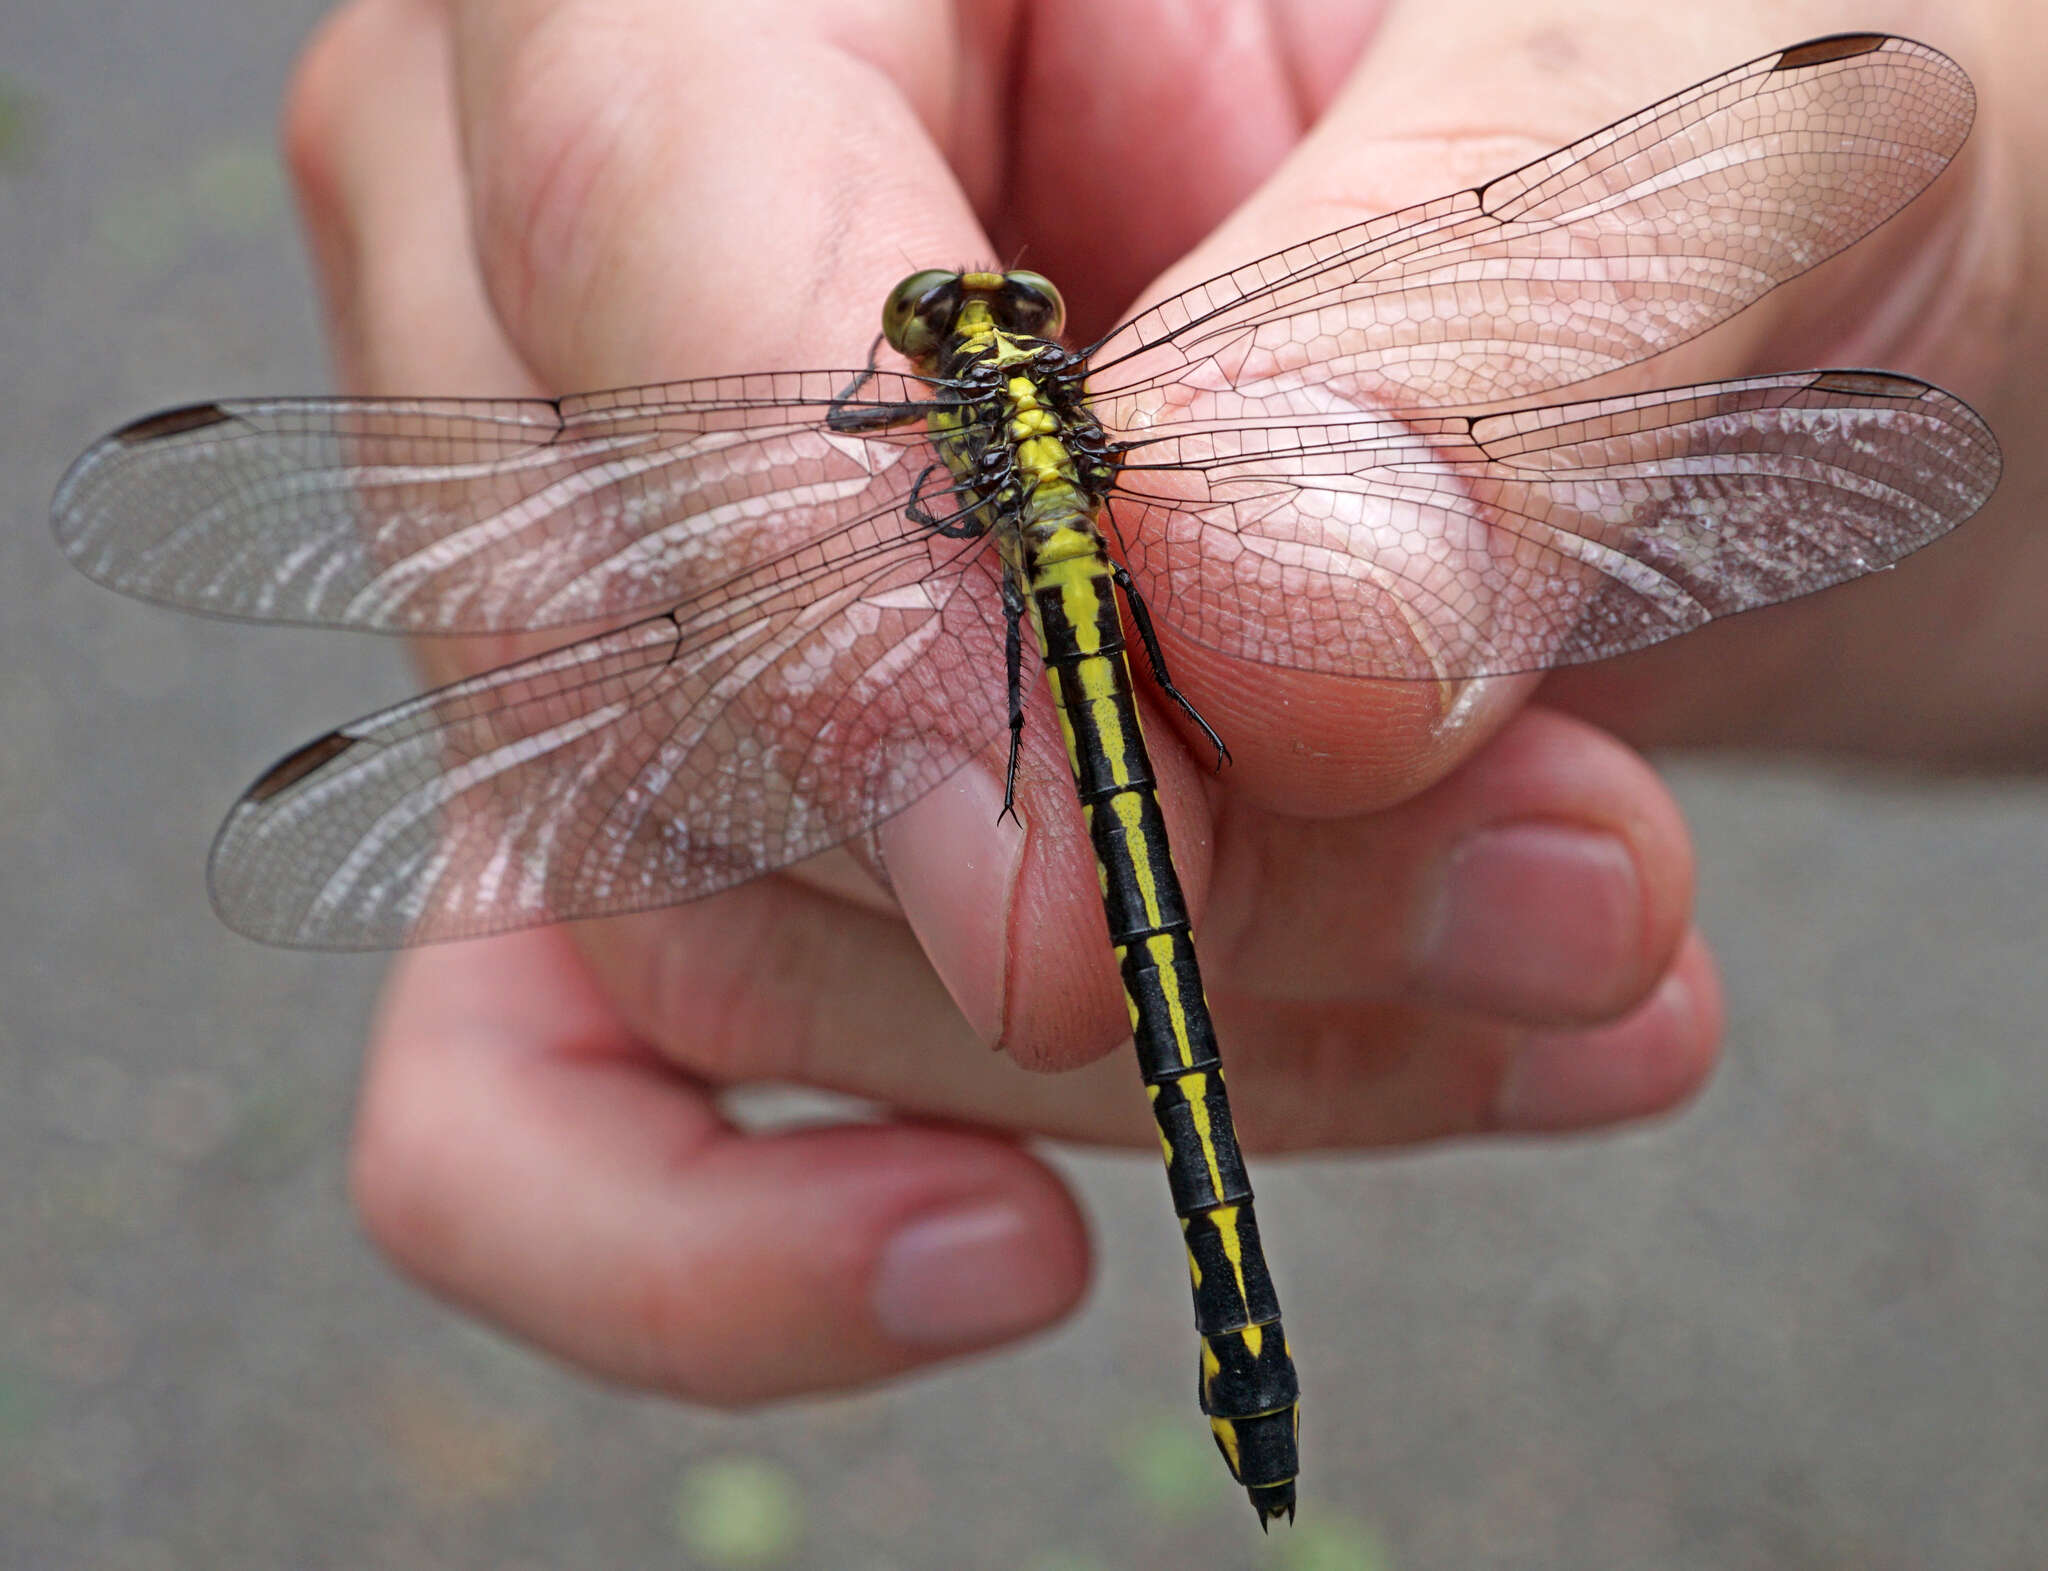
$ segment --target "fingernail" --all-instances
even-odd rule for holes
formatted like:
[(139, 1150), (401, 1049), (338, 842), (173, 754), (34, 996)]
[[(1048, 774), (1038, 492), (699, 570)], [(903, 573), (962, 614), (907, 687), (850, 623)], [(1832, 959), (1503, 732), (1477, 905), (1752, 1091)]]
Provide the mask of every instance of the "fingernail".
[(1553, 1132), (1614, 1123), (1664, 1112), (1691, 1093), (1704, 1077), (1704, 1066), (1711, 1061), (1710, 1045), (1698, 1041), (1701, 1023), (1692, 990), (1682, 973), (1674, 970), (1638, 1010), (1612, 1025), (1584, 1032), (1542, 1031), (1530, 1033), (1503, 1074), (1495, 1099), (1494, 1117), (1499, 1128), (1520, 1132)]
[(1029, 1247), (1029, 1228), (1021, 1214), (1007, 1204), (983, 1203), (920, 1217), (899, 1231), (884, 1248), (872, 1288), (872, 1309), (878, 1326), (894, 1341), (925, 1346), (978, 1346), (1021, 1334), (1047, 1323), (1064, 1308), (1059, 1284), (1050, 1281)]
[(1528, 822), (1484, 828), (1458, 843), (1443, 866), (1434, 897), (1424, 901), (1414, 956), (1418, 981), (1442, 1001), (1524, 1017), (1565, 1016), (1596, 1012), (1614, 996), (1636, 959), (1643, 923), (1642, 893), (1634, 859), (1618, 837), (1562, 823)]
[(969, 765), (884, 825), (879, 833), (883, 859), (898, 901), (938, 973), (981, 1041), (995, 1043), (1002, 1027), (1012, 898), (1026, 839), (1016, 819), (1002, 817), (1002, 787), (993, 775), (979, 765)]

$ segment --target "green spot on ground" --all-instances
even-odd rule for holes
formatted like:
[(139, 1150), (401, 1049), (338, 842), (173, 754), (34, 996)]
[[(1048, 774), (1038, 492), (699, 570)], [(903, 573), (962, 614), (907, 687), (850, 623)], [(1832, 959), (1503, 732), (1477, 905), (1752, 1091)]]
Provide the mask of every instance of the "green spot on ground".
[(33, 161), (41, 142), (42, 116), (41, 105), (29, 91), (12, 77), (0, 73), (0, 168), (15, 170), (26, 168)]
[(112, 194), (96, 212), (90, 244), (94, 254), (126, 273), (149, 275), (160, 273), (180, 258), (186, 247), (191, 218), (182, 192), (167, 187), (145, 186)]
[(281, 221), (285, 208), (283, 181), (277, 162), (268, 149), (253, 143), (225, 142), (203, 151), (179, 174), (111, 193), (96, 212), (91, 243), (96, 253), (124, 273), (145, 278), (159, 276), (199, 251), (210, 239), (243, 239)]
[(238, 1110), (233, 1129), (221, 1151), (224, 1168), (243, 1182), (273, 1183), (298, 1171), (324, 1144), (327, 1126), (327, 1110), (316, 1089), (296, 1081), (273, 1079), (255, 1088)]
[(801, 1499), (790, 1475), (776, 1464), (759, 1459), (732, 1458), (696, 1465), (685, 1474), (676, 1499), (674, 1526), (683, 1545), (710, 1565), (721, 1567), (771, 1566), (788, 1560), (803, 1532)]
[(244, 235), (262, 231), (283, 212), (283, 185), (277, 160), (265, 145), (232, 143), (215, 147), (201, 156), (192, 167), (187, 181), (191, 199), (200, 221), (215, 232)]
[(38, 1429), (43, 1417), (44, 1405), (40, 1384), (17, 1371), (0, 1369), (0, 1444), (11, 1444), (25, 1439)]
[(1952, 1054), (1950, 1070), (1932, 1088), (1932, 1115), (1937, 1134), (1959, 1141), (1983, 1137), (2009, 1105), (2006, 1078), (1998, 1066), (1988, 1061), (1974, 1063)]
[(1133, 1492), (1161, 1514), (1181, 1513), (1222, 1489), (1232, 1489), (1220, 1458), (1203, 1433), (1177, 1414), (1132, 1426), (1119, 1439), (1116, 1459)]
[(1278, 1563), (1288, 1571), (1392, 1571), (1393, 1563), (1378, 1536), (1363, 1523), (1337, 1513), (1302, 1519), (1292, 1529), (1274, 1529), (1276, 1535), (1285, 1532)]

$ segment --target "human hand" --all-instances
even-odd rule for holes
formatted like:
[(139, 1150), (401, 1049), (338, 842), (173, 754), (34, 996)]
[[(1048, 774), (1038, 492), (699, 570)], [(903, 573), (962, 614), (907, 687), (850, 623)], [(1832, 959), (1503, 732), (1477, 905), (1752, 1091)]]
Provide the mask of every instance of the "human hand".
[[(988, 259), (1031, 237), (1029, 262), (1062, 282), (1085, 337), (1267, 173), (1327, 101), (1326, 132), (1173, 277), (1181, 284), (1359, 215), (1473, 183), (1706, 73), (1845, 21), (1816, 5), (1715, 19), (1716, 36), (1674, 43), (1649, 19), (1500, 23), (1497, 4), (1454, 19), (1391, 8), (1363, 58), (1367, 22), (1240, 39), (1227, 57), (1169, 27), (1179, 8), (1130, 8), (1113, 51), (1086, 32), (1107, 7), (1038, 5), (1008, 141), (998, 120), (1006, 15), (963, 7), (959, 47), (933, 32), (944, 13), (907, 7), (752, 8), (728, 20), (669, 5), (356, 0), (315, 45), (293, 103), (292, 150), (346, 383), (363, 393), (564, 391), (760, 367), (858, 364), (887, 286), (912, 267)], [(771, 878), (693, 907), (417, 953), (401, 959), (380, 1026), (357, 1148), (358, 1195), (384, 1246), (434, 1287), (591, 1368), (709, 1400), (741, 1401), (869, 1379), (1022, 1333), (1071, 1307), (1087, 1269), (1079, 1217), (1056, 1178), (996, 1130), (1149, 1141), (1149, 1126), (1120, 1059), (1060, 1077), (1023, 1077), (973, 1044), (994, 1039), (1034, 1066), (1066, 1067), (1108, 1052), (1127, 1030), (1067, 785), (1026, 803), (1027, 836), (996, 825), (997, 782), (972, 772), (884, 826), (883, 865), (910, 929), (859, 879)], [(1447, 713), (1431, 691), (1176, 667), (1239, 761), (1216, 783), (1151, 710), (1167, 813), (1201, 919), (1202, 948), (1245, 1128), (1253, 1145), (1328, 1146), (1593, 1125), (1658, 1112), (1688, 1094), (1708, 1069), (1720, 1022), (1711, 962), (1689, 924), (1690, 860), (1678, 814), (1649, 769), (1614, 739), (1557, 713), (1516, 707), (1530, 684), (1501, 683)], [(719, 1117), (717, 1088), (760, 1080), (828, 1085), (902, 1111), (897, 1123), (748, 1136)], [(1621, 692), (1636, 731), (1684, 735), (1716, 673), (1696, 660), (1647, 693), (1590, 679), (1572, 696), (1590, 708)], [(1787, 289), (1660, 382), (1727, 374), (1786, 331)], [(1934, 218), (1887, 229), (1855, 278), (1883, 298), (1941, 229)], [(1546, 37), (1565, 54), (1550, 72), (1484, 39)]]

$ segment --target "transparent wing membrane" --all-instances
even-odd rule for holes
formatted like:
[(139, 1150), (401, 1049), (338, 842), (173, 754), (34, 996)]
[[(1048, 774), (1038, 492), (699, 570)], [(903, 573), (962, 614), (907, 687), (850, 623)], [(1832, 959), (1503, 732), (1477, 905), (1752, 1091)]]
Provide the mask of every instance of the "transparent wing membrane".
[(218, 836), (210, 865), (217, 906), (232, 927), (267, 941), (319, 948), (385, 948), (674, 903), (723, 889), (842, 843), (929, 791), (997, 736), (1007, 716), (995, 586), (979, 541), (949, 541), (917, 530), (855, 562), (837, 558), (831, 586), (761, 574), (713, 612), (661, 615), (440, 689), (329, 734), (279, 762), (243, 797)]
[(1960, 148), (1975, 113), (1968, 76), (1948, 57), (1907, 39), (1868, 37), (1803, 46), (1735, 68), (1482, 186), (1339, 230), (1248, 264), (1157, 304), (1114, 330), (1092, 355), (1096, 396), (1129, 395), (1136, 417), (1171, 400), (1135, 396), (1171, 383), (1238, 395), (1254, 416), (1261, 395), (1320, 385), (1339, 397), (1399, 409), (1459, 408), (1538, 396), (1639, 361), (1692, 338), (1867, 234), (1923, 190)]
[[(216, 899), (233, 925), (274, 942), (362, 948), (444, 938), (692, 899), (856, 836), (932, 787), (1005, 728), (999, 586), (982, 539), (950, 539), (907, 515), (913, 494), (957, 524), (974, 509), (927, 442), (917, 408), (954, 390), (907, 374), (816, 371), (737, 376), (555, 400), (249, 400), (196, 405), (133, 423), (88, 450), (59, 487), (54, 526), (67, 554), (94, 579), (135, 596), (220, 615), (405, 633), (502, 633), (606, 624), (614, 630), (400, 705), (310, 744), (259, 780), (224, 827), (212, 864)], [(1217, 277), (1138, 314), (1097, 347), (1088, 376), (1094, 410), (1123, 445), (1110, 516), (1156, 619), (1188, 638), (1273, 666), (1375, 678), (1464, 678), (1596, 660), (1887, 565), (1967, 518), (1996, 485), (2000, 457), (1984, 423), (1951, 396), (1904, 376), (1830, 370), (1507, 410), (1683, 342), (1865, 235), (1934, 179), (1967, 134), (1974, 97), (1953, 61), (1906, 40), (1866, 35), (1804, 45), (1723, 74), (1479, 188), (1346, 228)]]
[(1731, 614), (1796, 597), (1889, 565), (1946, 532), (1987, 500), (2000, 470), (1999, 452), (1986, 425), (1961, 401), (1916, 379), (1877, 372), (1805, 372), (1474, 417), (1217, 427), (1146, 441), (1127, 460), (1117, 534), (1155, 615), (1194, 640), (1257, 663), (1364, 678), (1452, 679), (1543, 670), (1627, 653)]
[(54, 510), (60, 544), (88, 577), (138, 597), (228, 617), (406, 633), (504, 633), (617, 619), (710, 593), (777, 556), (792, 574), (807, 571), (804, 547), (870, 523), (898, 526), (923, 443), (908, 435), (852, 435), (825, 427), (830, 409), (883, 410), (928, 400), (931, 389), (910, 377), (875, 375), (843, 406), (837, 400), (860, 373), (819, 371), (722, 378), (548, 400), (273, 399), (201, 404), (140, 420), (95, 444), (64, 479)]

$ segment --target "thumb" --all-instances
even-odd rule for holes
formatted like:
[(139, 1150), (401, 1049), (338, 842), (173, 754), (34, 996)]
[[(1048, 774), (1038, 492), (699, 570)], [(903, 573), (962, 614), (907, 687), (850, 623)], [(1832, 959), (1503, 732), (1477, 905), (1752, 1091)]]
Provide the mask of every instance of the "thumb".
[[(1292, 397), (1308, 410), (1345, 404), (1395, 415), (1559, 400), (1738, 375), (1780, 350), (1779, 329), (1802, 314), (1777, 290), (1868, 234), (1935, 180), (1966, 137), (1976, 103), (1967, 76), (1940, 51), (1879, 33), (1839, 36), (1761, 53), (1738, 11), (1712, 23), (1662, 10), (1635, 19), (1551, 29), (1542, 48), (1469, 50), (1499, 6), (1464, 2), (1396, 11), (1312, 134), (1259, 194), (1160, 287), (1159, 313), (1134, 318), (1121, 352), (1138, 354), (1188, 323), (1201, 326), (1173, 350), (1218, 361), (1186, 381), (1268, 379), (1242, 411), (1253, 416)], [(1398, 777), (1410, 789), (1448, 770), (1489, 732), (1526, 684), (1479, 684), (1436, 710), (1394, 684), (1332, 684), (1313, 661), (1239, 665), (1315, 623), (1328, 637), (1422, 618), (1455, 642), (1471, 627), (1497, 627), (1504, 652), (1491, 671), (1531, 671), (1574, 600), (1537, 593), (1574, 580), (1566, 552), (1542, 558), (1542, 521), (1487, 537), (1499, 560), (1428, 532), (1458, 526), (1414, 465), (1381, 479), (1423, 492), (1422, 513), (1373, 515), (1390, 548), (1380, 570), (1400, 608), (1385, 613), (1375, 580), (1305, 569), (1298, 581), (1332, 602), (1280, 595), (1269, 603), (1279, 630), (1197, 651), (1168, 636), (1167, 654), (1232, 741), (1245, 787), (1284, 812), (1320, 809), (1336, 785), (1352, 791)], [(1899, 312), (1899, 294), (1938, 286), (1928, 269), (1907, 265), (1926, 234), (1892, 226), (1861, 263), (1872, 278), (1840, 294), (1855, 305), (1828, 318), (1845, 339)], [(1188, 524), (1163, 547), (1134, 547), (1132, 569), (1143, 581), (1166, 553), (1199, 560), (1206, 537)], [(1343, 522), (1356, 496), (1340, 484), (1304, 487)], [(1268, 475), (1253, 458), (1243, 483), (1300, 480), (1308, 471), (1279, 462)], [(1689, 64), (1748, 60), (1688, 87)], [(1253, 523), (1239, 536), (1300, 555), (1304, 537), (1267, 542)], [(1497, 606), (1479, 603), (1470, 576), (1486, 565)], [(1165, 622), (1174, 621), (1174, 585), (1154, 582)], [(1327, 461), (1379, 462), (1369, 447), (1336, 452)], [(1589, 470), (1587, 497), (1599, 504), (1604, 482)], [(1767, 295), (1772, 304), (1709, 333)], [(1528, 664), (1511, 644), (1527, 628)], [(1669, 349), (1654, 371), (1631, 369)]]

